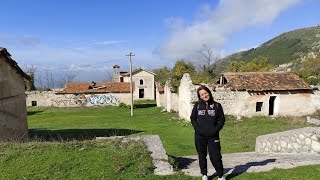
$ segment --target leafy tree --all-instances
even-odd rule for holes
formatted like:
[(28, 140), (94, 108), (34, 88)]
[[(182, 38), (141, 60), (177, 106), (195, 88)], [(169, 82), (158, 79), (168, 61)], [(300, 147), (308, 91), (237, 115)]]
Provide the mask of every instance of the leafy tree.
[(319, 85), (320, 83), (320, 56), (318, 56), (318, 57), (314, 59), (310, 59), (304, 62), (302, 65), (303, 68), (293, 72), (295, 73), (296, 74), (300, 77), (304, 79), (308, 84), (313, 85)]
[(194, 74), (196, 71), (195, 67), (194, 66), (191, 62), (185, 62), (184, 60), (180, 60), (176, 62), (172, 70), (172, 78), (179, 80), (181, 79), (184, 73)]
[(155, 74), (156, 74), (155, 79), (156, 82), (160, 82), (161, 85), (165, 85), (166, 81), (167, 80), (171, 78), (171, 71), (168, 67), (164, 66), (163, 67), (152, 70)]
[(246, 71), (244, 72), (266, 72), (273, 68), (274, 66), (270, 64), (269, 63), (269, 58), (262, 56), (257, 56), (259, 57), (255, 58), (251, 61), (247, 63), (244, 70)]
[(191, 62), (185, 62), (184, 60), (180, 60), (176, 62), (172, 70), (171, 75), (171, 85), (175, 91), (176, 91), (178, 87), (180, 84), (180, 80), (181, 80), (184, 73), (189, 73), (191, 77), (195, 74), (196, 74), (196, 70), (194, 66)]
[(224, 71), (225, 72), (243, 72), (244, 68), (246, 64), (246, 63), (242, 61), (232, 61), (232, 62), (228, 64)]
[(255, 58), (247, 63), (243, 61), (234, 61), (228, 64), (228, 65), (224, 71), (225, 72), (266, 72), (273, 68), (275, 66), (270, 64), (269, 63), (269, 58), (262, 56), (258, 56), (260, 57)]
[(307, 61), (306, 61), (305, 65), (305, 69), (308, 74), (308, 76), (313, 76), (318, 77), (320, 74), (320, 56), (318, 56), (318, 57), (314, 59), (310, 59)]

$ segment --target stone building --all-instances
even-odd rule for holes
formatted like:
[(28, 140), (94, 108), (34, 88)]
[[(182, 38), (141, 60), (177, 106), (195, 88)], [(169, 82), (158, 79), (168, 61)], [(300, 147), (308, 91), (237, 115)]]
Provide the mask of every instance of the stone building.
[(317, 97), (309, 85), (296, 75), (282, 72), (245, 72), (241, 73), (225, 73), (223, 77), (218, 81), (219, 86), (215, 90), (214, 95), (215, 100), (220, 102), (224, 105), (226, 113), (238, 116), (254, 116), (261, 115), (265, 116), (269, 115), (273, 116), (299, 116), (311, 114), (318, 108), (319, 104), (317, 101)]
[[(218, 81), (218, 85), (207, 86), (212, 89), (212, 94), (215, 100), (216, 101), (222, 104), (225, 114), (236, 116), (243, 116), (247, 117), (256, 116), (300, 116), (309, 115), (320, 109), (320, 93), (318, 89), (311, 89), (311, 87), (296, 75), (288, 73), (274, 72), (249, 72), (245, 73), (225, 73), (223, 77)], [(160, 92), (160, 86), (157, 86), (157, 106), (162, 107), (169, 112), (174, 111), (179, 112), (179, 116), (186, 120), (190, 120), (190, 116), (193, 105), (198, 100), (196, 90), (199, 86), (192, 83), (191, 77), (187, 73), (183, 75), (179, 88), (179, 94), (170, 92), (170, 83), (166, 83), (165, 87)]]
[(11, 57), (8, 51), (4, 48), (0, 48), (0, 140), (19, 140), (23, 138), (27, 137), (28, 133), (27, 116), (26, 106), (25, 87), (25, 79), (29, 80), (31, 78), (26, 74), (25, 74), (15, 61)]
[[(134, 88), (133, 95), (133, 99), (136, 100), (143, 99), (147, 99), (154, 100), (155, 98), (155, 84), (154, 77), (156, 74), (150, 71), (140, 68), (138, 69), (133, 71), (132, 74), (132, 80), (135, 85)], [(120, 72), (120, 66), (116, 65), (112, 67), (114, 68), (114, 73), (113, 80), (115, 82), (130, 82), (130, 73), (128, 72)]]

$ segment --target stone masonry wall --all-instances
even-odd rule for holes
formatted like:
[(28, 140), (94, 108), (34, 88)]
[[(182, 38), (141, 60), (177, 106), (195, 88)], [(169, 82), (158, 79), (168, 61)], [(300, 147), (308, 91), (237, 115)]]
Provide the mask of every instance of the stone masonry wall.
[(69, 107), (90, 106), (99, 105), (103, 106), (108, 105), (117, 105), (121, 102), (128, 104), (130, 103), (130, 93), (117, 93), (95, 94), (77, 94), (79, 95), (71, 94), (58, 94), (57, 95), (55, 91), (33, 91), (29, 92), (26, 92), (27, 96), (26, 102), (27, 106), (32, 106), (32, 102), (36, 102), (36, 106), (45, 107)]
[(282, 132), (264, 135), (257, 137), (256, 142), (255, 151), (261, 153), (268, 153), (273, 152), (280, 153), (320, 153), (320, 127), (309, 127)]
[(196, 90), (196, 86), (194, 85), (193, 84), (189, 74), (185, 73), (182, 78), (181, 81), (179, 88), (179, 112), (179, 117), (184, 119), (188, 121), (190, 121), (190, 117), (193, 106), (193, 103), (198, 100)]
[(244, 116), (246, 113), (247, 115), (248, 108), (244, 107), (244, 104), (245, 100), (249, 98), (251, 96), (245, 91), (232, 91), (228, 89), (220, 88), (215, 88), (217, 89), (213, 92), (212, 93), (214, 100), (220, 103), (221, 103), (222, 106), (225, 114), (237, 116)]
[(171, 93), (171, 102), (172, 106), (171, 104), (171, 110), (175, 112), (179, 112), (179, 95), (176, 93)]

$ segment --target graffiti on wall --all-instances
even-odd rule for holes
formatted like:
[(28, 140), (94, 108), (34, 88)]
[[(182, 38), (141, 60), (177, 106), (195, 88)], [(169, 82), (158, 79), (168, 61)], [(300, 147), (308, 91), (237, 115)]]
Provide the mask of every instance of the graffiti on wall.
[(86, 105), (86, 97), (83, 95), (68, 95), (70, 96), (66, 95), (62, 95), (64, 96), (60, 96), (53, 98), (52, 97), (53, 106), (63, 107), (76, 106), (82, 106)]
[(94, 105), (115, 105), (119, 104), (119, 101), (115, 96), (111, 95), (91, 95), (91, 97), (87, 99), (87, 102)]

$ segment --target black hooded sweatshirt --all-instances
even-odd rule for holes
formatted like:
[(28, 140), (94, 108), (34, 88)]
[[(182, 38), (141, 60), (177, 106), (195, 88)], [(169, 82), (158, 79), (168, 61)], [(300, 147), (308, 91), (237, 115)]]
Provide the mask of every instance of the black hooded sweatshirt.
[(196, 134), (198, 134), (202, 136), (211, 137), (219, 137), (219, 131), (223, 128), (225, 121), (224, 113), (222, 107), (220, 103), (214, 101), (207, 104), (202, 101), (198, 101), (194, 106), (190, 118)]

